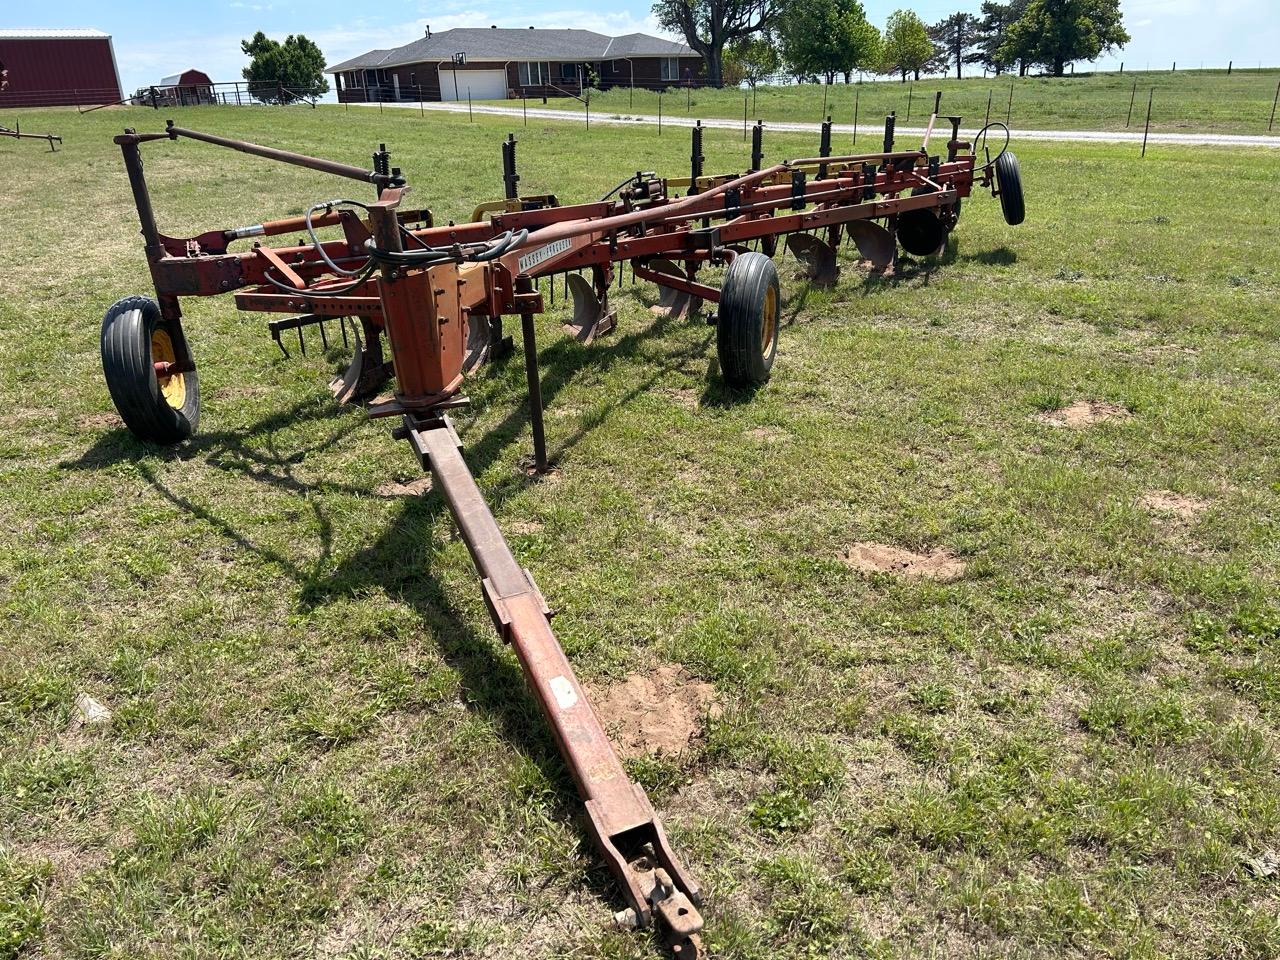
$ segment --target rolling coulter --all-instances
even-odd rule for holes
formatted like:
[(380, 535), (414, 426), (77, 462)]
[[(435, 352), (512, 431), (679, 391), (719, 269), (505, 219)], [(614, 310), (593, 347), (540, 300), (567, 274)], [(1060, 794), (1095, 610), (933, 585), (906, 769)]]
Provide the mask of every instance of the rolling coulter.
[[(846, 235), (874, 271), (894, 271), (898, 247), (920, 257), (941, 251), (975, 182), (999, 196), (1008, 222), (1021, 222), (1023, 202), (1016, 158), (1005, 149), (980, 164), (971, 143), (959, 139), (960, 117), (946, 117), (951, 136), (940, 155), (929, 155), (929, 142), (938, 118), (936, 110), (921, 148), (894, 151), (894, 118), (887, 118), (882, 152), (832, 157), (828, 121), (818, 156), (763, 166), (763, 125), (754, 128), (751, 168), (743, 174), (710, 175), (703, 172), (702, 129), (694, 127), (689, 176), (673, 179), (637, 172), (599, 201), (562, 207), (554, 196), (520, 196), (514, 137), (502, 143), (505, 198), (478, 207), (472, 222), (440, 226), (406, 203), (407, 185), (383, 146), (366, 169), (168, 125), (165, 132), (118, 135), (140, 221), (156, 297), (126, 297), (107, 310), (101, 336), (104, 371), (113, 401), (132, 433), (156, 443), (180, 443), (196, 430), (200, 408), (197, 366), (181, 324), (181, 298), (231, 293), (239, 310), (288, 315), (267, 324), (283, 350), (285, 333), (316, 325), (327, 343), (326, 322), (338, 324), (353, 350), (351, 365), (330, 385), (340, 402), (363, 401), (370, 416), (395, 418), (394, 435), (407, 441), (440, 490), (470, 551), (496, 632), (512, 646), (585, 804), (587, 828), (627, 904), (614, 918), (625, 927), (654, 927), (680, 960), (701, 957), (701, 890), (677, 858), (643, 789), (629, 779), (551, 629), (551, 611), (532, 577), (513, 555), (468, 468), (447, 413), (465, 403), (463, 378), (513, 342), (503, 334), (503, 317), (520, 317), (529, 393), (535, 472), (548, 470), (533, 320), (545, 308), (540, 279), (562, 277), (575, 303), (568, 333), (587, 343), (611, 330), (616, 320), (608, 298), (620, 264), (630, 261), (635, 277), (659, 285), (659, 312), (701, 323), (700, 302), (714, 303), (719, 363), (726, 382), (747, 387), (767, 380), (778, 350), (780, 294), (774, 257), (781, 237), (814, 284), (831, 284), (837, 276), (836, 250)], [(175, 239), (159, 232), (143, 173), (140, 146), (151, 141), (193, 139), (373, 185), (376, 200), (322, 200), (302, 216)], [(294, 246), (267, 247), (267, 238), (303, 233), (310, 241)], [(699, 278), (700, 268), (725, 267), (719, 289)], [(394, 380), (386, 399), (372, 399)], [(322, 241), (319, 229), (342, 234)]]

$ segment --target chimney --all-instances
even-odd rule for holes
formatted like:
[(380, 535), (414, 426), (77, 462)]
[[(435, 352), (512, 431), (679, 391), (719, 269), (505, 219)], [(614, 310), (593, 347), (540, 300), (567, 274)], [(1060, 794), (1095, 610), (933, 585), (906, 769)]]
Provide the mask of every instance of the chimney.
[(425, 34), (426, 38), (431, 38), (431, 32), (429, 24), (425, 28)]

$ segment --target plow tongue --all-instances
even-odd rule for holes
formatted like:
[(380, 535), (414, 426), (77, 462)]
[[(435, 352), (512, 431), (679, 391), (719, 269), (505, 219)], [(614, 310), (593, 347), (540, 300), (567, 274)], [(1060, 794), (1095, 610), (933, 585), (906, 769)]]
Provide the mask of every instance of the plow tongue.
[[(691, 294), (658, 284), (659, 302), (649, 308), (656, 315), (676, 319), (682, 318), (692, 310), (696, 310), (698, 303)], [(648, 267), (653, 272), (668, 275), (681, 280), (685, 279), (683, 271), (673, 262), (662, 258), (650, 260)]]
[(869, 220), (853, 220), (847, 223), (848, 234), (856, 246), (862, 258), (869, 262), (875, 272), (884, 272), (892, 267), (895, 249), (895, 242), (891, 233), (881, 225)]
[(564, 329), (584, 344), (590, 344), (597, 336), (613, 331), (616, 321), (616, 311), (609, 306), (607, 292), (600, 291), (602, 277), (595, 277), (596, 284), (579, 274), (570, 272), (567, 276), (567, 284), (573, 299), (574, 309), (572, 322), (564, 325)]
[(390, 378), (389, 364), (384, 361), (381, 340), (381, 330), (362, 317), (361, 330), (352, 322), (351, 330), (354, 346), (352, 359), (345, 372), (331, 381), (329, 387), (339, 404), (353, 403), (377, 395)]
[(788, 235), (787, 242), (788, 248), (795, 258), (804, 266), (806, 275), (813, 285), (822, 288), (834, 286), (839, 274), (835, 249), (824, 240), (806, 233), (793, 233)]

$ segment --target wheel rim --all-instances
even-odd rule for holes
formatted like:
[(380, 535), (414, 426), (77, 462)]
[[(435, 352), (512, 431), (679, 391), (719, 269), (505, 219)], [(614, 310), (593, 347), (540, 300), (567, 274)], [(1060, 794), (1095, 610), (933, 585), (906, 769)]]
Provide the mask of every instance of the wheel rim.
[[(157, 376), (157, 380), (162, 396), (168, 405), (175, 409), (181, 409), (185, 403), (186, 395), (184, 375), (180, 373), (168, 376)], [(158, 362), (175, 363), (176, 357), (171, 338), (167, 331), (158, 328), (151, 334), (151, 353), (153, 363)]]
[(775, 334), (777, 310), (777, 289), (771, 285), (767, 288), (763, 308), (763, 315), (761, 352), (765, 357), (769, 354)]

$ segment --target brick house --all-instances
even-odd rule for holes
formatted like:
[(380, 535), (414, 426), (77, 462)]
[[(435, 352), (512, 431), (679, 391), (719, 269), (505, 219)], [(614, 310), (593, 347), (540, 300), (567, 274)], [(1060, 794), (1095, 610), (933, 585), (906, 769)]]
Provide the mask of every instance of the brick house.
[(333, 75), (339, 102), (407, 101), (476, 100), (528, 97), (577, 96), (590, 84), (602, 89), (620, 85), (662, 90), (700, 79), (705, 73), (702, 59), (683, 44), (639, 33), (613, 37), (578, 29), (503, 29), (459, 28), (432, 35), (429, 28), (424, 37), (398, 48), (374, 50), (327, 68), (325, 72)]

